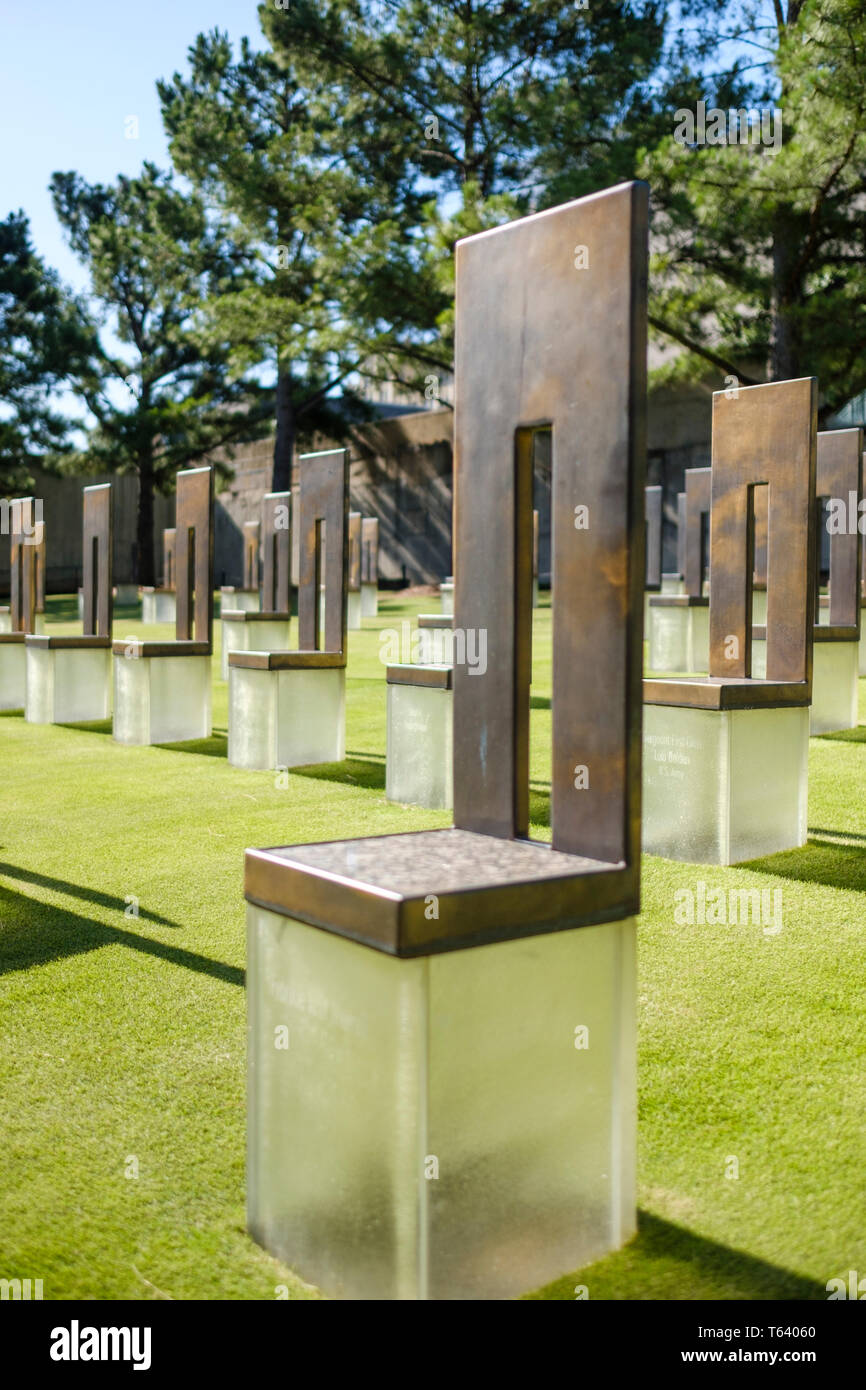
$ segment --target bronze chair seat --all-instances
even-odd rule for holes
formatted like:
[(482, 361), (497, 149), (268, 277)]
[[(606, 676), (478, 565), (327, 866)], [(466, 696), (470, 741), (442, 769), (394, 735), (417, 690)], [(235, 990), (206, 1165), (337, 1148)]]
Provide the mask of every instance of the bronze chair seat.
[(638, 911), (636, 878), (625, 866), (553, 850), (548, 844), (522, 839), (509, 840), (463, 829), (443, 829), (245, 851), (245, 897), (252, 903), (398, 956), (411, 956), (576, 927), (622, 917)]
[(810, 704), (812, 696), (811, 681), (778, 681), (749, 678), (727, 678), (697, 677), (688, 679), (665, 678), (643, 680), (643, 704), (672, 706), (722, 711), (739, 709), (796, 707)]
[(250, 669), (276, 671), (280, 670), (346, 667), (346, 656), (344, 652), (313, 650), (287, 651), (240, 651), (234, 650), (229, 653), (228, 661), (230, 666)]
[(426, 686), (439, 689), (449, 690), (453, 688), (453, 667), (449, 665), (435, 664), (401, 664), (389, 665), (386, 669), (386, 684), (403, 684), (413, 686)]
[(112, 645), (112, 640), (110, 636), (77, 634), (64, 635), (26, 634), (27, 645), (43, 649), (109, 649)]
[[(837, 642), (858, 641), (860, 634), (859, 629), (854, 625), (827, 625), (815, 625), (813, 629), (813, 642)], [(753, 640), (766, 640), (766, 625), (753, 626), (752, 632)]]
[(183, 640), (173, 640), (162, 642), (154, 642), (131, 638), (126, 640), (122, 639), (114, 639), (112, 643), (113, 655), (140, 658), (154, 658), (178, 656), (208, 656), (212, 654), (212, 645), (205, 641)]
[(225, 622), (248, 623), (257, 623), (273, 621), (290, 621), (293, 615), (288, 611), (275, 612), (269, 611), (261, 611), (251, 612), (231, 609), (221, 613), (221, 620)]

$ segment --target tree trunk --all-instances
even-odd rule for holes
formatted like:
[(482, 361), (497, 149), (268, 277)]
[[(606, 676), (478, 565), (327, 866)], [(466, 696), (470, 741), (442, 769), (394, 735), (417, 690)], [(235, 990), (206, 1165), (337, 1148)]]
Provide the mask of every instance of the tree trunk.
[(792, 275), (799, 252), (797, 220), (792, 209), (782, 206), (777, 210), (773, 232), (773, 279), (771, 309), (771, 335), (768, 377), (771, 381), (787, 380), (800, 376), (801, 346), (793, 312), (796, 306), (798, 285), (793, 282)]
[(137, 582), (141, 585), (151, 586), (155, 584), (154, 547), (154, 481), (152, 457), (149, 453), (139, 459), (138, 471), (139, 489), (137, 524)]
[(296, 426), (292, 394), (293, 382), (291, 372), (278, 368), (276, 395), (276, 428), (271, 491), (290, 491), (292, 474), (292, 462), (295, 442)]

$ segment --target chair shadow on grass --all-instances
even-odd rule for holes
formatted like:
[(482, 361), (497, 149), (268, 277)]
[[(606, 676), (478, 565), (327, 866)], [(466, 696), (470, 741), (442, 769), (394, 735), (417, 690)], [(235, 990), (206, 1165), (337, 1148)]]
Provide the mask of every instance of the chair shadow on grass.
[(367, 753), (361, 754), (350, 754), (341, 762), (293, 767), (289, 769), (290, 774), (355, 787), (359, 786), (371, 790), (385, 790), (385, 759)]
[[(16, 892), (0, 883), (0, 975), (27, 970), (34, 966), (86, 953), (104, 946), (119, 944), (224, 982), (243, 987), (245, 980), (244, 970), (179, 947), (83, 917), (62, 907)], [(91, 891), (56, 880), (47, 880), (64, 891), (82, 896)], [(9, 866), (3, 866), (3, 872), (8, 874)]]
[(227, 732), (214, 730), (209, 738), (172, 743), (160, 743), (152, 746), (174, 752), (203, 756), (222, 758), (227, 758)]
[[(563, 1277), (526, 1297), (535, 1300), (574, 1300), (576, 1284), (585, 1284), (591, 1298), (634, 1298), (633, 1269), (636, 1259), (642, 1263), (646, 1285), (643, 1299), (688, 1300), (695, 1299), (765, 1301), (769, 1300), (826, 1301), (828, 1292), (823, 1284), (774, 1265), (758, 1257), (710, 1240), (647, 1212), (638, 1211), (638, 1234), (628, 1245), (583, 1270)], [(653, 1265), (657, 1270), (657, 1279), (653, 1285)]]
[(866, 892), (866, 855), (861, 844), (842, 844), (813, 833), (805, 846), (737, 864), (737, 869), (750, 869), (781, 877), (847, 890)]
[[(71, 896), (104, 908), (124, 914), (127, 906), (126, 900), (110, 894), (81, 885), (75, 885), (36, 871), (0, 861), (0, 878), (9, 878), (36, 885)], [(180, 929), (181, 925), (139, 906), (138, 917), (158, 925)]]
[(866, 743), (866, 725), (859, 725), (854, 728), (829, 732), (811, 736), (824, 741), (836, 741), (846, 743)]

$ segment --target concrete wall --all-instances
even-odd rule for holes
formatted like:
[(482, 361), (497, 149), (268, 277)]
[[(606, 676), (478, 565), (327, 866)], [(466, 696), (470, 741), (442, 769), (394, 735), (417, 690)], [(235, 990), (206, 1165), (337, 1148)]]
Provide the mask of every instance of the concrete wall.
[[(435, 583), (451, 572), (452, 466), (453, 411), (445, 407), (384, 417), (354, 430), (349, 440), (351, 509), (380, 518), (380, 578), (393, 585)], [(675, 569), (676, 539), (676, 497), (686, 468), (705, 466), (710, 462), (711, 386), (666, 389), (651, 396), (648, 423), (648, 482), (663, 484), (664, 569)], [(137, 486), (135, 477), (57, 478), (39, 475), (33, 494), (43, 499), (47, 536), (47, 584), (49, 592), (72, 592), (81, 582), (81, 491), (86, 482), (112, 481), (115, 488), (115, 581), (133, 582)], [(270, 490), (273, 438), (238, 447), (233, 457), (221, 455), (234, 476), (217, 494), (215, 514), (214, 574), (216, 586), (242, 583), (243, 561), (242, 527), (246, 521), (258, 519), (264, 494)], [(536, 437), (534, 505), (539, 511), (539, 571), (542, 584), (550, 581), (550, 436)], [(155, 505), (155, 555), (157, 579), (162, 568), (162, 530), (174, 523), (174, 498), (157, 497)], [(8, 593), (9, 546), (0, 543), (0, 591)], [(329, 440), (316, 440), (311, 448), (329, 448)], [(292, 484), (297, 487), (297, 464)]]

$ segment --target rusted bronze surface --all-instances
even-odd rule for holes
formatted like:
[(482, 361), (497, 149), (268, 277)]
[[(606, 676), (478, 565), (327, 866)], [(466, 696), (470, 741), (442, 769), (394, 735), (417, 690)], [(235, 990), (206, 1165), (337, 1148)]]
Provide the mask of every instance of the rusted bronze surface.
[(455, 619), (452, 615), (432, 614), (419, 614), (417, 618), (417, 626), (419, 629), (438, 630), (452, 630), (455, 624)]
[[(455, 628), (486, 636), (487, 668), (454, 667), (454, 830), (247, 852), (246, 893), (250, 900), (397, 955), (421, 954), (618, 918), (637, 910), (639, 897), (642, 624), (645, 565), (644, 499), (646, 355), (647, 187), (634, 182), (469, 238), (457, 246), (455, 461)], [(528, 840), (528, 750), (532, 575), (532, 441), (537, 429), (553, 430), (553, 687), (552, 848)], [(252, 653), (231, 652), (230, 663), (245, 665)], [(438, 915), (424, 911), (432, 893), (437, 897)]]
[(212, 649), (213, 607), (213, 528), (214, 488), (213, 467), (206, 467), (180, 471), (177, 476), (176, 520), (175, 533), (176, 642), (204, 644)]
[(378, 585), (379, 571), (378, 559), (379, 545), (379, 519), (374, 517), (366, 517), (362, 519), (361, 538), (361, 582), (365, 584)]
[(440, 689), (453, 689), (453, 667), (444, 665), (425, 665), (397, 664), (386, 667), (386, 682), (390, 684), (399, 684), (429, 687)]
[(261, 609), (263, 614), (291, 614), (291, 560), (292, 538), (292, 495), (290, 491), (267, 493), (263, 499), (261, 529), (263, 556)]
[(653, 609), (660, 607), (676, 607), (680, 608), (695, 607), (705, 607), (709, 605), (709, 596), (704, 596), (681, 595), (653, 595), (650, 599), (650, 603)]
[(663, 515), (663, 490), (661, 486), (655, 485), (645, 487), (646, 551), (645, 589), (651, 591), (659, 591), (661, 584), (662, 565)]
[(243, 588), (250, 591), (259, 589), (261, 582), (260, 543), (260, 535), (261, 527), (259, 521), (249, 521), (243, 524)]
[(13, 500), (10, 509), (10, 601), (12, 634), (7, 634), (20, 641), (23, 634), (34, 633), (37, 590), (37, 568), (36, 555), (40, 544), (44, 545), (44, 535), (39, 534), (45, 528), (36, 526), (34, 498), (22, 498)]
[(361, 541), (362, 537), (362, 517), (360, 513), (350, 512), (348, 517), (349, 551), (348, 588), (353, 592), (359, 592), (361, 583), (362, 549)]
[[(509, 841), (456, 828), (245, 852), (245, 896), (252, 902), (401, 957), (421, 955), (580, 926), (622, 916), (622, 871), (612, 865), (558, 852), (544, 844), (523, 840)], [(429, 916), (430, 894), (436, 897), (438, 917)]]
[[(817, 439), (816, 490), (818, 498), (834, 499), (843, 503), (846, 519), (853, 508), (855, 518), (862, 491), (863, 432), (861, 428), (819, 432)], [(830, 559), (829, 595), (830, 601), (829, 628), (843, 628), (854, 634), (849, 640), (855, 640), (859, 635), (859, 579), (862, 557), (862, 544), (859, 528), (846, 525), (844, 529), (832, 531), (829, 537)], [(816, 552), (816, 587), (817, 583), (818, 556)], [(818, 640), (832, 640), (828, 636)]]
[(686, 502), (685, 525), (685, 562), (684, 577), (686, 595), (693, 597), (701, 597), (709, 558), (707, 551), (709, 528), (708, 523), (711, 507), (711, 468), (685, 470), (685, 490)]
[[(348, 450), (340, 449), (303, 455), (299, 459), (299, 585), (298, 608), (299, 648), (303, 653), (321, 651), (340, 654), (344, 665), (346, 650), (348, 574)], [(320, 632), (320, 588), (322, 580), (321, 557), (323, 534), (327, 537), (324, 562), (325, 616), (324, 641)]]
[(686, 491), (677, 493), (677, 572), (680, 579), (684, 579), (685, 573), (686, 539), (687, 531), (687, 498)]
[[(736, 398), (714, 392), (713, 411), (710, 546), (710, 642), (709, 675), (705, 680), (654, 679), (644, 682), (644, 699), (650, 703), (718, 708), (800, 705), (811, 702), (813, 620), (814, 616), (816, 430), (817, 384), (814, 377), (739, 389)], [(768, 560), (767, 679), (751, 680), (752, 598), (754, 563), (754, 490), (765, 486), (768, 499), (767, 556)]]
[(94, 636), (106, 639), (111, 637), (113, 606), (113, 513), (111, 484), (102, 484), (83, 488), (83, 631), (85, 636)]
[(183, 656), (204, 656), (212, 654), (212, 643), (177, 640), (165, 642), (130, 639), (113, 639), (112, 650), (115, 655), (136, 659), (156, 657)]
[(45, 609), (46, 575), (47, 554), (46, 545), (46, 527), (43, 522), (38, 528), (38, 536), (33, 538), (36, 543), (32, 546), (34, 553), (35, 612), (44, 615)]
[(176, 586), (176, 528), (165, 528), (163, 534), (163, 578), (162, 587), (167, 590), (174, 590)]
[(259, 670), (328, 669), (340, 668), (346, 665), (345, 653), (312, 650), (296, 651), (253, 651), (233, 650), (228, 653), (228, 665)]
[(108, 636), (91, 634), (73, 635), (57, 635), (34, 634), (26, 636), (26, 646), (47, 649), (85, 649), (106, 648), (112, 644), (112, 639)]

